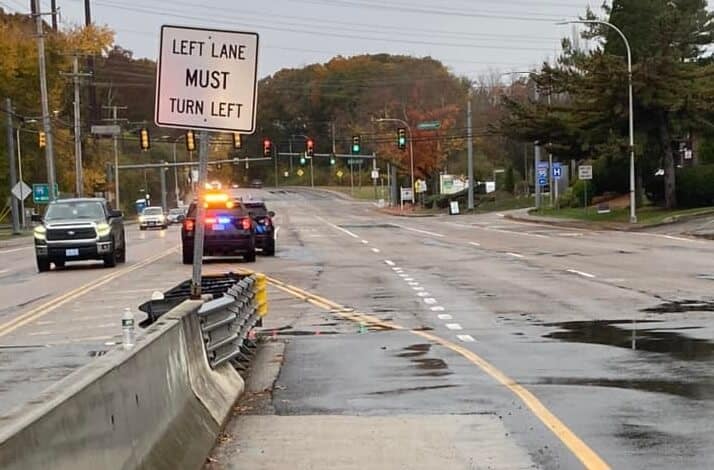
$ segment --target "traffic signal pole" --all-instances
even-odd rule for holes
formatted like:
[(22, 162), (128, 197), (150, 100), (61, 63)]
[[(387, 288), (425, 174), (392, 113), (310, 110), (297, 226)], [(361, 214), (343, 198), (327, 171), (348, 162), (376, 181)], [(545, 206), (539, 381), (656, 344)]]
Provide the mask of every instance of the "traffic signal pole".
[[(7, 122), (7, 151), (9, 167), (10, 185), (10, 190), (17, 184), (17, 175), (15, 157), (15, 149), (13, 122), (13, 112), (12, 103), (10, 98), (6, 98), (5, 103), (5, 110)], [(12, 230), (13, 234), (20, 234), (20, 228), (17, 198), (11, 194), (10, 197), (11, 206)]]
[(197, 300), (201, 298), (202, 268), (202, 262), (204, 243), (205, 223), (205, 209), (201, 199), (201, 193), (204, 189), (207, 178), (208, 160), (208, 143), (209, 135), (207, 131), (201, 131), (199, 143), (199, 169), (198, 182), (196, 212), (194, 239), (194, 246), (191, 291), (191, 298)]

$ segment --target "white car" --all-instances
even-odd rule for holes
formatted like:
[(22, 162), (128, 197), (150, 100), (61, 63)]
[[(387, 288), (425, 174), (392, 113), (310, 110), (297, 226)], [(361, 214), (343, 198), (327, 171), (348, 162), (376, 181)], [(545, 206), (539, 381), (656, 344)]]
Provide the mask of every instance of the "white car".
[(168, 222), (162, 208), (157, 206), (151, 206), (144, 209), (139, 217), (139, 224), (140, 230), (145, 230), (148, 228), (156, 228), (167, 229)]
[(167, 223), (172, 224), (181, 223), (185, 218), (185, 210), (182, 208), (174, 208), (169, 210), (167, 217)]

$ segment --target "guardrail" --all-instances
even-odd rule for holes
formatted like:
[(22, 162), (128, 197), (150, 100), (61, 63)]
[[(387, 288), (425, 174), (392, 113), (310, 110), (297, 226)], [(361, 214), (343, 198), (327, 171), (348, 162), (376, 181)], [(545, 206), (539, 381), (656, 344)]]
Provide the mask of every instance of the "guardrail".
[(267, 284), (264, 274), (253, 274), (244, 278), (229, 288), (222, 297), (204, 303), (198, 311), (200, 326), (204, 342), (207, 359), (211, 367), (215, 368), (231, 360), (236, 366), (240, 366), (240, 362), (249, 360), (255, 345), (251, 337), (251, 332), (255, 326), (262, 324), (262, 319), (267, 313)]

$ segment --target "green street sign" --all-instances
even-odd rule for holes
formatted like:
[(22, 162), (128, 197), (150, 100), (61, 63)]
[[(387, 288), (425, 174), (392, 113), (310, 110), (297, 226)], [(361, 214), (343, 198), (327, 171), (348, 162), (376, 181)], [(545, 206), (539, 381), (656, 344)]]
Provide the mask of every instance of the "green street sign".
[(428, 121), (426, 122), (422, 122), (417, 125), (417, 129), (422, 130), (436, 130), (440, 128), (442, 124), (438, 121)]
[(364, 159), (360, 159), (348, 159), (348, 165), (362, 165)]
[[(50, 199), (49, 184), (45, 183), (39, 184), (33, 184), (32, 187), (33, 202), (36, 204), (45, 204), (49, 203)], [(59, 193), (58, 186), (55, 182), (54, 191), (55, 189), (55, 197), (56, 199)]]

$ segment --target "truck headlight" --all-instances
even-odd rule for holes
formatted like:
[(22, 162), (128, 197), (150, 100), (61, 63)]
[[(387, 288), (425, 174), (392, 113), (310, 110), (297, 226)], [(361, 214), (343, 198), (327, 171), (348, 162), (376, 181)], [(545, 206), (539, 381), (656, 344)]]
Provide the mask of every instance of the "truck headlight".
[(145, 218), (142, 214), (142, 216), (139, 216), (139, 220), (141, 224), (142, 223), (145, 222)]
[(46, 239), (46, 228), (42, 225), (38, 225), (40, 226), (35, 227), (33, 231), (35, 239), (45, 241)]
[(111, 233), (111, 228), (109, 224), (105, 223), (99, 223), (96, 228), (98, 236), (103, 237), (107, 236)]

